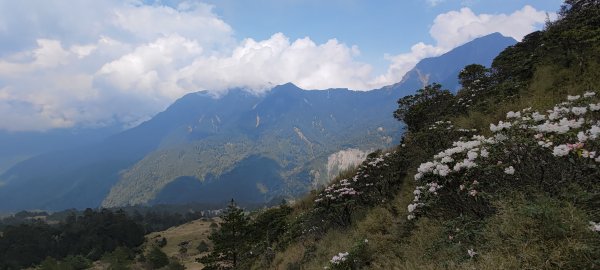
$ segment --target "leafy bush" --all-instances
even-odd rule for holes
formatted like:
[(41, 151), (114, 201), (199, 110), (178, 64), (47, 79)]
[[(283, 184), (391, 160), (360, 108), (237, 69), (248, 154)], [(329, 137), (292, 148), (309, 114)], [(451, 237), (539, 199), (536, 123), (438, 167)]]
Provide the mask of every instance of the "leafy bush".
[[(415, 176), (417, 186), (414, 191), (414, 201), (408, 206), (409, 220), (419, 216), (439, 217), (451, 221), (462, 221), (465, 226), (468, 220), (480, 220), (496, 213), (493, 202), (516, 190), (531, 194), (543, 193), (547, 196), (571, 202), (585, 210), (594, 223), (600, 217), (600, 213), (596, 210), (600, 191), (597, 181), (600, 177), (600, 103), (596, 92), (587, 92), (582, 96), (569, 96), (568, 100), (543, 113), (534, 111), (528, 108), (517, 112), (509, 112), (506, 120), (489, 126), (494, 137), (474, 136), (469, 140), (464, 139), (455, 142), (453, 146), (435, 155), (432, 161), (421, 163)], [(564, 238), (563, 232), (568, 230), (558, 221), (550, 208), (530, 208), (529, 214), (542, 224), (546, 224), (547, 228), (539, 232), (539, 237)], [(476, 235), (459, 235), (451, 235), (459, 239), (459, 243), (478, 243)], [(463, 228), (462, 232), (475, 232), (480, 226)], [(453, 228), (462, 227), (454, 223)]]
[(209, 246), (206, 242), (206, 240), (205, 242), (204, 240), (200, 242), (196, 249), (198, 250), (198, 252), (202, 253), (210, 251), (209, 250)]
[(454, 102), (454, 96), (447, 90), (442, 90), (440, 84), (435, 83), (418, 90), (414, 95), (409, 95), (398, 100), (399, 107), (394, 113), (394, 117), (406, 123), (409, 131), (418, 131), (438, 120), (440, 116), (452, 115)]
[[(348, 179), (342, 179), (330, 185), (317, 195), (312, 214), (314, 218), (321, 222), (312, 222), (314, 227), (318, 223), (321, 230), (325, 230), (330, 227), (344, 227), (351, 224), (353, 216), (357, 213), (357, 209), (362, 208), (371, 207), (387, 200), (394, 196), (400, 185), (404, 175), (404, 168), (408, 163), (400, 150), (386, 153), (381, 151), (377, 151), (368, 155), (366, 160), (358, 168), (352, 178)], [(315, 230), (319, 228), (311, 228)]]

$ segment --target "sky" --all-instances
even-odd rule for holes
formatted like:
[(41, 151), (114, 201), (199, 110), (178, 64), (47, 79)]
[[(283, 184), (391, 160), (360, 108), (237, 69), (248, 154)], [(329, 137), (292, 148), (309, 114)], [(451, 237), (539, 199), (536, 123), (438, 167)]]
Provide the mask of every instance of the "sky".
[(132, 126), (163, 110), (175, 100), (188, 93), (207, 90), (218, 96), (235, 87), (242, 87), (259, 94), (276, 85), (291, 82), (306, 89), (349, 88), (355, 90), (370, 90), (395, 83), (421, 59), (438, 56), (475, 38), (496, 32), (520, 40), (524, 35), (542, 28), (547, 17), (554, 18), (561, 4), (560, 0), (255, 0), (200, 0), (196, 1), (166, 0), (46, 0), (0, 0), (0, 131), (43, 131), (57, 128), (90, 127), (118, 124)]

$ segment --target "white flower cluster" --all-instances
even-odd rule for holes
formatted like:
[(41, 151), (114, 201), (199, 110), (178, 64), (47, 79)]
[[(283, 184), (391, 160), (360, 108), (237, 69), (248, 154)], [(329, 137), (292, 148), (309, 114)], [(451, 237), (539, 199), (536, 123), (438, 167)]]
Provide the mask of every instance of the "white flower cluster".
[(353, 196), (361, 194), (353, 188), (348, 186), (352, 184), (346, 179), (342, 179), (338, 184), (334, 184), (325, 188), (324, 192), (320, 194), (319, 198), (315, 199), (315, 202), (320, 202), (326, 199), (329, 200), (334, 200), (342, 198), (346, 196)]
[[(499, 161), (486, 160), (491, 156), (490, 150), (504, 152), (509, 150), (500, 148), (505, 145), (504, 141), (523, 137), (534, 145), (551, 151), (555, 157), (562, 157), (573, 153), (583, 158), (592, 160), (600, 163), (600, 149), (595, 149), (600, 145), (597, 141), (600, 137), (600, 115), (596, 112), (600, 111), (600, 103), (590, 103), (590, 100), (595, 99), (596, 92), (587, 92), (582, 96), (569, 96), (568, 101), (557, 105), (545, 115), (534, 111), (530, 108), (515, 112), (508, 112), (506, 116), (506, 122), (501, 121), (497, 124), (490, 124), (490, 130), (494, 133), (494, 137), (474, 136), (470, 140), (454, 142), (452, 147), (434, 155), (433, 160), (421, 164), (414, 176), (415, 180), (424, 183), (415, 188), (413, 201), (408, 207), (408, 220), (413, 219), (420, 208), (425, 207), (427, 198), (438, 194), (438, 190), (445, 187), (440, 183), (447, 183), (452, 179), (447, 177), (456, 174), (461, 174), (465, 171), (480, 166), (481, 162), (499, 167), (510, 177), (516, 173), (516, 169), (511, 165), (504, 165)], [(460, 185), (459, 191), (465, 191), (472, 197), (478, 196), (477, 183), (476, 179), (472, 184)]]
[(451, 122), (452, 121), (437, 121), (428, 128), (430, 130), (440, 129), (449, 130), (453, 128), (455, 128), (454, 127)]
[[(517, 120), (507, 123), (500, 121), (498, 125), (490, 124), (490, 130), (495, 133), (505, 130), (509, 130), (514, 126), (519, 126), (526, 130), (533, 130), (538, 132), (534, 137), (537, 141), (538, 145), (544, 148), (552, 148), (553, 156), (560, 157), (566, 156), (572, 153), (576, 153), (580, 156), (600, 162), (600, 157), (597, 157), (596, 151), (585, 149), (585, 142), (589, 140), (597, 140), (600, 136), (600, 121), (594, 122), (589, 115), (600, 110), (600, 103), (589, 103), (586, 101), (596, 96), (596, 92), (585, 92), (582, 99), (581, 95), (567, 97), (568, 101), (562, 103), (547, 111), (548, 116), (536, 112), (530, 113), (530, 109), (523, 110), (523, 114), (512, 112), (507, 113), (507, 118), (512, 118)], [(571, 139), (555, 146), (556, 142), (554, 134), (569, 138), (570, 133), (576, 134), (577, 140)]]
[(365, 172), (367, 169), (376, 168), (387, 167), (390, 165), (386, 162), (386, 158), (390, 157), (392, 153), (386, 153), (366, 161), (365, 164), (359, 167), (356, 174), (350, 179), (343, 179), (336, 183), (332, 184), (324, 189), (317, 197), (314, 201), (316, 203), (327, 201), (337, 201), (357, 196), (362, 194), (361, 188), (374, 186), (374, 184), (369, 177), (371, 176)]
[[(445, 186), (439, 184), (435, 177), (444, 178), (451, 174), (474, 168), (478, 166), (477, 161), (488, 158), (490, 154), (486, 146), (496, 143), (495, 138), (486, 138), (483, 136), (475, 135), (468, 141), (458, 141), (453, 143), (453, 147), (445, 150), (435, 155), (433, 161), (422, 163), (417, 170), (418, 171), (414, 178), (418, 181), (425, 177), (433, 177), (433, 180), (415, 188), (413, 202), (408, 207), (409, 214), (407, 218), (410, 220), (415, 218), (415, 211), (426, 205), (421, 202), (424, 195), (437, 195), (439, 190)], [(467, 190), (469, 196), (476, 196), (478, 192), (475, 188), (478, 182), (473, 180), (472, 188)], [(462, 187), (461, 191), (466, 188)]]
[(479, 254), (473, 250), (475, 249), (469, 249), (468, 248), (467, 253), (470, 258), (472, 258), (476, 255)]
[(330, 261), (331, 264), (338, 265), (346, 261), (349, 254), (348, 252), (341, 252), (334, 256), (333, 256), (331, 260)]
[(511, 111), (507, 113), (506, 117), (507, 119), (514, 118), (521, 118), (521, 113), (517, 111), (518, 112), (516, 112)]
[(501, 121), (497, 124), (499, 125), (490, 124), (490, 130), (493, 132), (498, 132), (506, 129), (510, 129), (512, 126), (513, 125), (509, 122), (505, 123)]
[(595, 223), (597, 222), (590, 221), (590, 230), (597, 232), (600, 232), (600, 223)]

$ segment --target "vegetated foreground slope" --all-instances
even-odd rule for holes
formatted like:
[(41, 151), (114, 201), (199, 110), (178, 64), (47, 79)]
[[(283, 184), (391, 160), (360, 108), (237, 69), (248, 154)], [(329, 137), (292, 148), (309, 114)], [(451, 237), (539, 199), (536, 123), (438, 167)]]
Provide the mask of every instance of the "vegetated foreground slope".
[[(390, 147), (398, 142), (402, 126), (389, 112), (395, 109), (395, 101), (400, 97), (413, 92), (423, 82), (412, 80), (409, 75), (402, 83), (367, 92), (333, 89), (322, 91), (305, 91), (291, 84), (278, 86), (259, 97), (241, 89), (233, 90), (217, 100), (205, 92), (186, 95), (164, 111), (141, 125), (111, 137), (100, 143), (44, 154), (20, 163), (8, 170), (0, 178), (0, 211), (13, 211), (25, 209), (40, 209), (59, 210), (67, 208), (108, 207), (141, 204), (202, 202), (216, 203), (235, 197), (240, 202), (263, 203), (283, 197), (295, 197), (328, 181), (341, 170), (358, 162), (374, 149)], [(455, 73), (462, 68), (463, 63), (457, 60), (485, 64), (507, 46), (514, 43), (513, 39), (495, 34), (477, 39), (446, 54), (426, 61), (428, 65), (418, 67), (420, 73), (456, 84)]]
[[(395, 115), (410, 126), (398, 148), (373, 153), (354, 171), (342, 174), (332, 185), (297, 202), (286, 219), (285, 231), (264, 242), (251, 235), (246, 242), (235, 240), (240, 250), (249, 252), (237, 259), (238, 269), (430, 269), (597, 269), (600, 265), (600, 82), (600, 28), (600, 4), (596, 1), (568, 1), (559, 20), (548, 25), (546, 30), (529, 34), (523, 41), (502, 52), (494, 61), (492, 70), (474, 65), (466, 67), (459, 75), (464, 88), (455, 96), (435, 85), (426, 87), (415, 94), (401, 99)], [(251, 223), (259, 222), (263, 213), (258, 213)], [(220, 262), (231, 263), (225, 255)]]

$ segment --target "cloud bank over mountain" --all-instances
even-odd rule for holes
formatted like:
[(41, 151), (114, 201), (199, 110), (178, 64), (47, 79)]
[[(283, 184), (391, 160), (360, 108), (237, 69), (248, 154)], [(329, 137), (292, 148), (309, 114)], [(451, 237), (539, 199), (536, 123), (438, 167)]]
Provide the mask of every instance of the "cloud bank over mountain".
[(438, 15), (430, 29), (430, 34), (437, 44), (416, 43), (408, 53), (389, 56), (390, 66), (385, 74), (374, 74), (372, 65), (359, 61), (360, 47), (333, 38), (320, 44), (308, 37), (292, 40), (283, 33), (275, 33), (264, 41), (247, 38), (238, 41), (231, 26), (216, 14), (212, 6), (199, 2), (183, 2), (174, 7), (159, 4), (147, 5), (138, 1), (26, 1), (4, 1), (0, 3), (0, 37), (4, 42), (0, 46), (0, 130), (42, 130), (79, 125), (93, 126), (114, 123), (133, 125), (164, 109), (176, 99), (187, 93), (208, 89), (218, 96), (229, 88), (242, 87), (260, 93), (275, 85), (292, 82), (305, 89), (318, 89), (344, 87), (360, 90), (368, 90), (396, 82), (421, 59), (439, 55), (474, 38), (496, 31), (519, 40), (526, 34), (540, 27), (546, 17), (545, 13), (527, 5), (511, 14), (475, 14), (468, 7)]

